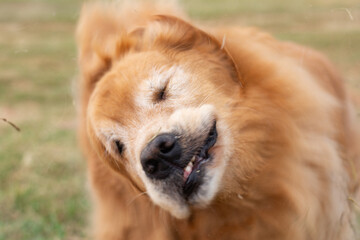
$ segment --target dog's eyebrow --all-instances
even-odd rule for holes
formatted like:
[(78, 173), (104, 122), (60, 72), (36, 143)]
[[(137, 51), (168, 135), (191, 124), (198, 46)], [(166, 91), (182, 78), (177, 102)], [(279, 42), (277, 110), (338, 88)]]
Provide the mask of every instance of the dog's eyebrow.
[(164, 70), (164, 67), (158, 68), (154, 67), (151, 72), (149, 77), (147, 80), (149, 84), (150, 89), (161, 89), (165, 87), (169, 82), (172, 77), (176, 74), (178, 66), (174, 65), (169, 68), (170, 69)]

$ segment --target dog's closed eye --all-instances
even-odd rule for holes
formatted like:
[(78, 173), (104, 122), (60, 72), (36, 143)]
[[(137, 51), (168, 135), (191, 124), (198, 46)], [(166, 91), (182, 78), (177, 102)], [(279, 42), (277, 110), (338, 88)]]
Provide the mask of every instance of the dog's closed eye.
[(166, 98), (166, 87), (165, 87), (162, 89), (161, 90), (158, 94), (158, 99), (161, 100), (165, 100)]
[(155, 100), (157, 102), (164, 101), (166, 99), (167, 95), (167, 85), (163, 87), (157, 92), (156, 91)]
[(123, 153), (124, 149), (124, 145), (121, 141), (117, 140), (115, 140), (115, 144), (118, 152), (120, 155)]

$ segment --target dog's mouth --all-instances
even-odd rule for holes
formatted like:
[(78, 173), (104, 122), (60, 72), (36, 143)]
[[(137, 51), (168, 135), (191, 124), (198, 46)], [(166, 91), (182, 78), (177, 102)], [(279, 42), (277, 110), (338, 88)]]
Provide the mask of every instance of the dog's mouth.
[(204, 167), (206, 164), (210, 163), (213, 157), (209, 152), (209, 151), (215, 144), (217, 140), (217, 136), (216, 121), (214, 123), (210, 130), (208, 135), (204, 143), (196, 152), (189, 161), (183, 171), (183, 178), (184, 182), (183, 189), (183, 194), (186, 199), (190, 199), (189, 198), (199, 187), (202, 183)]

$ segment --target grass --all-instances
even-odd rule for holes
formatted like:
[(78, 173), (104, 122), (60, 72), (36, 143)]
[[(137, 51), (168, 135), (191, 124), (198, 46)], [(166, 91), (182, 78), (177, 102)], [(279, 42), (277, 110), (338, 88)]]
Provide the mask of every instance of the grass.
[[(14, 240), (27, 239), (41, 240), (50, 239), (86, 239), (87, 220), (90, 209), (86, 188), (86, 165), (78, 150), (75, 136), (76, 124), (76, 116), (72, 94), (72, 82), (77, 73), (76, 64), (76, 52), (73, 35), (76, 21), (81, 4), (81, 0), (0, 0), (0, 118), (5, 118), (13, 122), (22, 129), (18, 132), (5, 122), (0, 121), (0, 240), (10, 239)], [(184, 0), (183, 4), (190, 15), (199, 22), (251, 25), (263, 28), (281, 39), (298, 42), (321, 50), (331, 58), (344, 74), (355, 96), (360, 96), (360, 6), (357, 0), (318, 0), (288, 1), (272, 0), (268, 1), (208, 0)]]

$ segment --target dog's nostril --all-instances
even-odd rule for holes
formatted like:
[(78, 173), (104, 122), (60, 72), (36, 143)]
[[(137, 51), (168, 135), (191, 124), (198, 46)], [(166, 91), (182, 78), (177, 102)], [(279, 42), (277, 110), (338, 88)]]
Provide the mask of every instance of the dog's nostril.
[(166, 178), (170, 174), (174, 167), (180, 159), (181, 155), (181, 147), (174, 134), (162, 134), (157, 136), (150, 142), (147, 145), (142, 151), (140, 157), (142, 166), (144, 170), (148, 177), (159, 179)]
[(143, 167), (146, 172), (150, 174), (152, 174), (156, 172), (158, 168), (158, 162), (155, 160), (148, 160), (144, 165), (143, 163)]
[(175, 141), (170, 140), (170, 142), (167, 138), (165, 141), (160, 143), (159, 146), (159, 148), (160, 152), (165, 154), (170, 152), (174, 146), (175, 145)]

